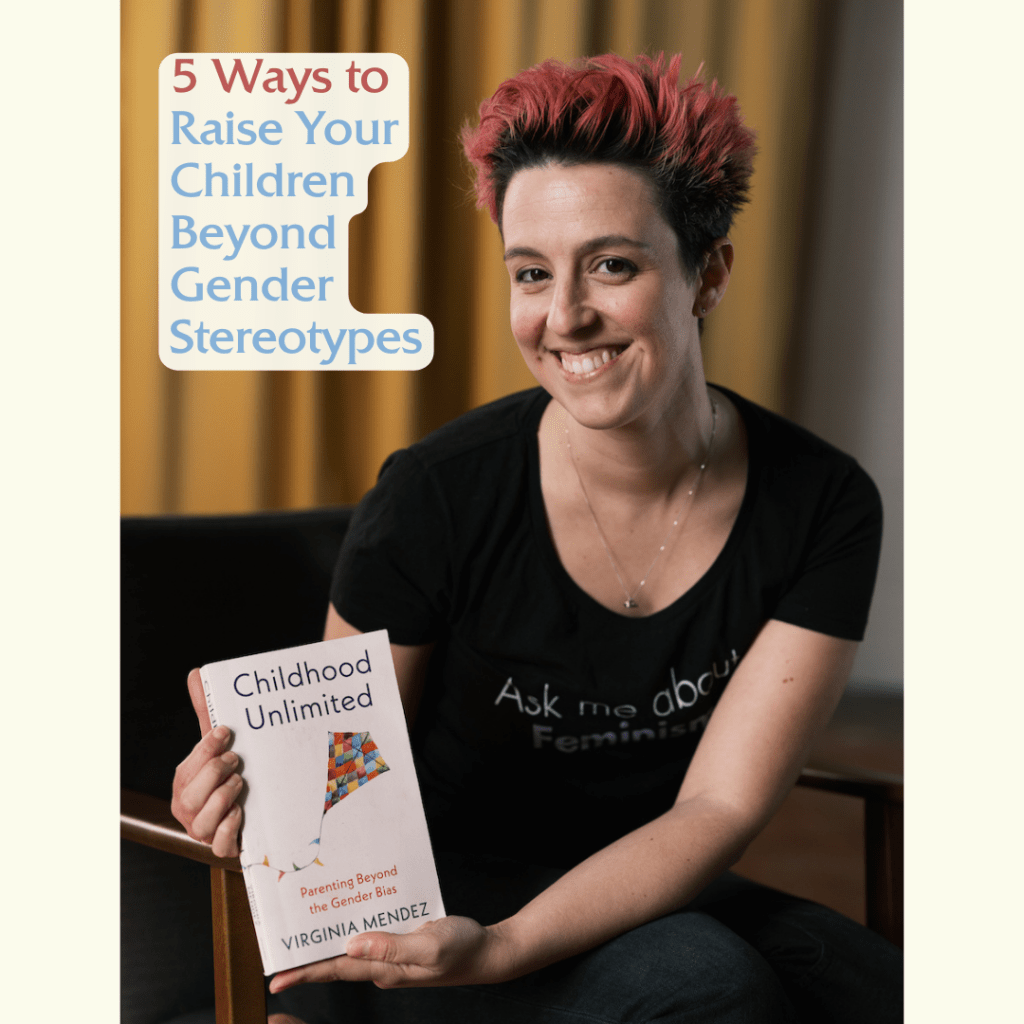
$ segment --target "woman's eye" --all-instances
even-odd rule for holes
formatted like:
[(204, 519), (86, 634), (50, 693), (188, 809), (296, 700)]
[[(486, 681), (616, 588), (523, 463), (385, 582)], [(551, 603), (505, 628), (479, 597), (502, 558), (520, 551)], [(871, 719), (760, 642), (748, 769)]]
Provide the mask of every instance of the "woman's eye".
[(540, 268), (532, 267), (525, 268), (517, 272), (515, 277), (517, 282), (526, 284), (539, 282), (547, 279), (550, 275), (545, 271)]
[(614, 257), (608, 257), (600, 261), (597, 268), (601, 273), (618, 276), (624, 276), (633, 273), (636, 269), (634, 265), (625, 259)]

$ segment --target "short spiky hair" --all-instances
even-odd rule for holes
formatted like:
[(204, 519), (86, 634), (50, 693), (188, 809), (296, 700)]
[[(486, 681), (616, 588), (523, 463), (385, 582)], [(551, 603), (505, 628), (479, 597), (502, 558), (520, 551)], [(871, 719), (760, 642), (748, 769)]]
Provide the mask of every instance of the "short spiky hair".
[(477, 202), (500, 227), (505, 194), (512, 177), (522, 169), (554, 163), (572, 165), (590, 162), (614, 163), (642, 170), (652, 183), (665, 220), (676, 233), (684, 266), (691, 277), (698, 275), (714, 240), (727, 234), (737, 209), (747, 200), (754, 151), (754, 133), (743, 124), (735, 97), (720, 93), (715, 81), (708, 87), (698, 75), (679, 88), (680, 56), (637, 57), (635, 62), (610, 54), (566, 64), (551, 59), (521, 72), (504, 82), (490, 99), (481, 104), (479, 126), (465, 125), (461, 136), (466, 154), (475, 169)]

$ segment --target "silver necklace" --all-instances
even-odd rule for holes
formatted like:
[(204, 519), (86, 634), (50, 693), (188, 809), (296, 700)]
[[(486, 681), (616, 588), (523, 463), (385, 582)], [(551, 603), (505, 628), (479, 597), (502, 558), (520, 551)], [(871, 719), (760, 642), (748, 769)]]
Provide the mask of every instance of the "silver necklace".
[[(639, 607), (636, 598), (646, 583), (666, 546), (669, 537), (682, 518), (682, 506), (674, 518), (645, 574), (634, 590), (630, 592), (623, 580), (615, 557), (600, 525), (578, 470), (569, 439), (568, 427), (565, 427), (565, 441), (567, 453), (597, 532), (617, 580), (625, 596), (624, 606), (628, 611)], [(692, 499), (700, 484), (709, 461), (717, 426), (717, 403), (711, 398), (712, 414), (712, 430), (705, 456), (699, 467), (697, 477), (687, 494), (688, 503), (686, 507), (687, 517), (694, 504)]]

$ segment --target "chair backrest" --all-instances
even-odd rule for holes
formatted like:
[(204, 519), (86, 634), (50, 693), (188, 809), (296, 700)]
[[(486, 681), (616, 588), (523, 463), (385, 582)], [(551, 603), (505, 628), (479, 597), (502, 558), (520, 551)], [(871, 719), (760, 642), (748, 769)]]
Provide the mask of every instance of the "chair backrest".
[(315, 641), (322, 637), (332, 571), (352, 512), (348, 507), (307, 511), (226, 516), (125, 518), (121, 530), (121, 606), (122, 786), (156, 796), (169, 797), (175, 767), (200, 736), (184, 682), (191, 668), (208, 662)]

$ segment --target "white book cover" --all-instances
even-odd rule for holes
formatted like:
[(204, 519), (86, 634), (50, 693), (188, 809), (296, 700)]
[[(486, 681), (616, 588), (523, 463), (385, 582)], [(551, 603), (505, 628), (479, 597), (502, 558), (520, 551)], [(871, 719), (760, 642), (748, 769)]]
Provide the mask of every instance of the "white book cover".
[(381, 631), (208, 664), (201, 671), (211, 722), (231, 728), (243, 778), (241, 861), (266, 975), (343, 953), (349, 936), (367, 931), (406, 932), (445, 916), (387, 634)]

